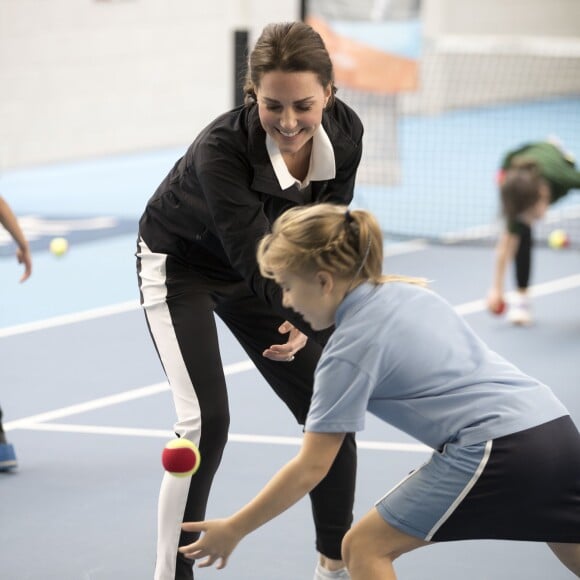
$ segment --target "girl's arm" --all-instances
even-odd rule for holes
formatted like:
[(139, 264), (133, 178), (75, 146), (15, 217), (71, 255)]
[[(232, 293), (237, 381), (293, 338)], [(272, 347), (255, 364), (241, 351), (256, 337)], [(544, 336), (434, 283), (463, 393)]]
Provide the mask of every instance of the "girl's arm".
[(24, 273), (19, 282), (25, 281), (30, 276), (32, 269), (32, 260), (28, 243), (15, 215), (6, 201), (0, 195), (0, 223), (9, 233), (18, 247), (16, 254), (18, 262), (24, 265), (25, 269)]
[(322, 433), (306, 432), (300, 452), (279, 471), (253, 500), (235, 514), (225, 519), (185, 523), (181, 526), (187, 532), (205, 532), (197, 541), (178, 550), (188, 558), (206, 558), (198, 567), (210, 566), (217, 562), (217, 568), (225, 568), (229, 556), (242, 538), (289, 508), (320, 483), (330, 469), (344, 438), (345, 433)]

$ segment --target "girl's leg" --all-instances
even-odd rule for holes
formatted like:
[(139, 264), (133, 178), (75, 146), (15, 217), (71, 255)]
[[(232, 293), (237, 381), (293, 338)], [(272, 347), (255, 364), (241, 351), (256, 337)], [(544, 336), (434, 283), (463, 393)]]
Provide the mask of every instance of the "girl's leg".
[(190, 269), (163, 255), (150, 253), (143, 246), (140, 253), (139, 276), (143, 305), (150, 332), (172, 391), (177, 417), (174, 429), (177, 435), (191, 440), (199, 447), (203, 465), (194, 477), (180, 478), (165, 474), (161, 486), (158, 507), (158, 532), (155, 580), (189, 580), (193, 578), (192, 562), (178, 553), (178, 546), (193, 542), (197, 535), (181, 532), (182, 521), (196, 521), (204, 519), (208, 495), (226, 443), (229, 424), (229, 409), (213, 311), (214, 305), (206, 289), (200, 287)]
[(17, 461), (13, 445), (7, 442), (2, 424), (2, 411), (0, 407), (0, 472), (14, 470), (17, 466)]
[(532, 231), (530, 226), (526, 224), (521, 224), (520, 234), (520, 243), (515, 256), (515, 271), (517, 288), (520, 293), (527, 293), (531, 274), (532, 239)]
[[(236, 297), (235, 301), (220, 304), (216, 311), (233, 333), (268, 383), (289, 408), (299, 423), (304, 424), (312, 395), (314, 371), (323, 347), (310, 338), (305, 347), (296, 353), (294, 362), (276, 362), (262, 356), (263, 350), (271, 345), (285, 342), (286, 337), (276, 331), (284, 320), (247, 291), (245, 295)], [(351, 525), (356, 473), (356, 446), (353, 434), (348, 434), (327, 477), (310, 493), (316, 532), (316, 548), (324, 557), (333, 560), (340, 560), (342, 538)], [(326, 568), (338, 567), (324, 559), (323, 563)]]
[(393, 566), (393, 562), (398, 556), (422, 546), (428, 545), (428, 542), (406, 534), (393, 527), (384, 520), (376, 509), (372, 509), (347, 533), (343, 541), (342, 548), (343, 558), (346, 564), (352, 580), (396, 580), (396, 575)]
[(549, 547), (563, 564), (578, 577), (580, 578), (580, 544), (566, 543), (548, 543)]
[(518, 325), (528, 325), (532, 323), (532, 318), (529, 301), (528, 288), (531, 275), (532, 251), (532, 231), (530, 226), (526, 224), (520, 224), (520, 242), (515, 257), (515, 269), (514, 267), (518, 295), (510, 307), (509, 318), (512, 323)]

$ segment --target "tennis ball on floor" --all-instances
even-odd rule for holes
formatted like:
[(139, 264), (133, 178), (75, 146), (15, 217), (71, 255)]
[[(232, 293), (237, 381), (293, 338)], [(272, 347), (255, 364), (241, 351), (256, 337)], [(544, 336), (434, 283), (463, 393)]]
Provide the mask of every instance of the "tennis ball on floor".
[(505, 311), (506, 307), (506, 303), (502, 299), (495, 308), (491, 309), (492, 313), (496, 315), (502, 315)]
[(66, 238), (62, 237), (54, 237), (50, 242), (49, 248), (51, 253), (56, 256), (59, 257), (63, 256), (68, 250), (68, 242)]
[(165, 470), (174, 476), (179, 477), (188, 477), (196, 473), (199, 468), (201, 460), (201, 455), (196, 445), (192, 442), (184, 438), (178, 438), (168, 442), (162, 452), (162, 463)]
[(570, 242), (569, 238), (565, 230), (561, 229), (557, 229), (552, 231), (549, 237), (548, 242), (550, 247), (554, 249), (560, 249), (569, 246)]

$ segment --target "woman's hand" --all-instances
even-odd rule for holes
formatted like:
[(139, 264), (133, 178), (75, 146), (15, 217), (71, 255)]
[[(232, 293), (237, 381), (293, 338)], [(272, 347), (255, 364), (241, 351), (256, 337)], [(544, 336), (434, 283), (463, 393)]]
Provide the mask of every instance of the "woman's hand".
[(272, 345), (263, 352), (263, 356), (275, 361), (286, 362), (290, 362), (294, 360), (295, 353), (303, 348), (308, 340), (307, 336), (300, 331), (286, 320), (277, 330), (282, 334), (289, 334), (287, 342), (283, 344)]

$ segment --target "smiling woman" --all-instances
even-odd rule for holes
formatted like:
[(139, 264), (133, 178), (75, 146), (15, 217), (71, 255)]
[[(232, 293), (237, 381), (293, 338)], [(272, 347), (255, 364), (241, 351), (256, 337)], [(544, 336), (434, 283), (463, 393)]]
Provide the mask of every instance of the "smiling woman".
[[(215, 312), (228, 326), (277, 395), (283, 400), (299, 423), (304, 423), (310, 403), (314, 370), (330, 331), (317, 332), (301, 316), (284, 306), (279, 286), (259, 273), (256, 245), (278, 217), (291, 207), (327, 202), (347, 205), (352, 199), (356, 173), (361, 159), (363, 126), (355, 112), (335, 97), (332, 63), (320, 35), (301, 21), (267, 25), (250, 54), (244, 104), (221, 115), (203, 130), (165, 178), (149, 202), (140, 221), (137, 260), (142, 301), (151, 334), (172, 389), (177, 410), (176, 434), (197, 444), (204, 461), (196, 476), (179, 480), (165, 476), (161, 490), (156, 580), (192, 579), (192, 561), (177, 551), (178, 547), (189, 543), (198, 535), (179, 531), (182, 521), (203, 518), (210, 488), (226, 442), (229, 424), (229, 410), (214, 317)], [(311, 494), (319, 562), (315, 577), (344, 578), (340, 544), (352, 521), (356, 458), (354, 436), (347, 434), (329, 474)], [(280, 344), (280, 334), (288, 334), (288, 340)]]
[[(330, 85), (322, 86), (314, 73), (307, 72), (299, 73), (288, 73), (280, 71), (274, 71), (265, 75), (259, 88), (256, 89), (256, 97), (260, 105), (259, 110), (260, 121), (269, 138), (277, 145), (291, 174), (301, 181), (306, 177), (309, 166), (312, 142), (312, 138), (321, 122), (323, 109), (325, 108), (332, 93)], [(309, 94), (307, 98), (302, 97)]]

